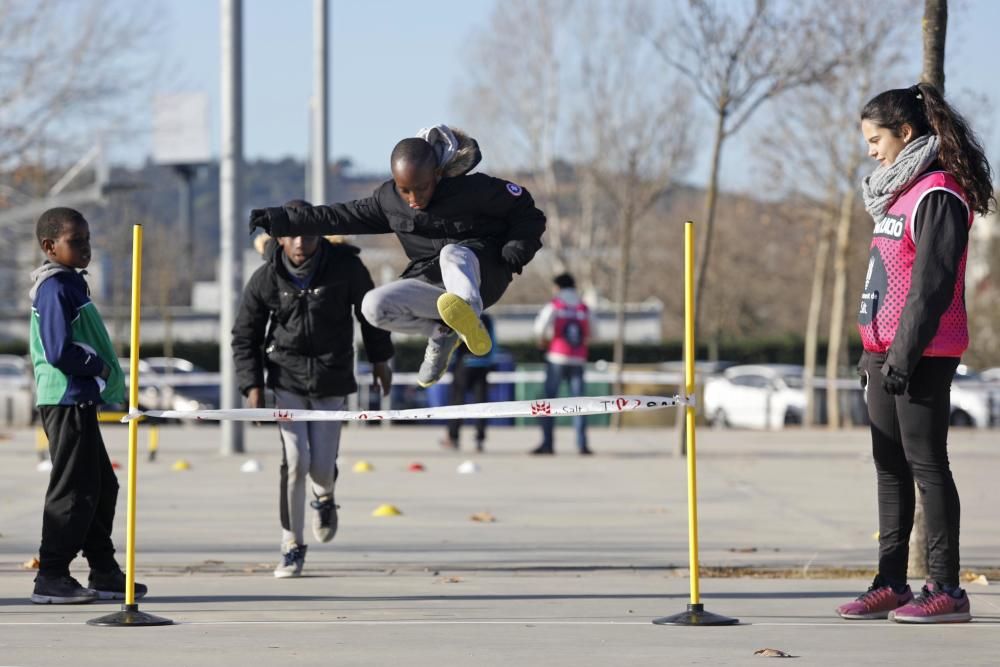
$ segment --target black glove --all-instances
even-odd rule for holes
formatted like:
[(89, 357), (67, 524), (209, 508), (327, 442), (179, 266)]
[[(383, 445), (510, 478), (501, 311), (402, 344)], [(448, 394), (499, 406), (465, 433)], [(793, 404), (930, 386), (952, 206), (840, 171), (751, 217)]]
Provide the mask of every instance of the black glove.
[(270, 229), (270, 222), (267, 209), (253, 209), (250, 214), (249, 227), (250, 232), (252, 235), (259, 226), (265, 233), (269, 233)]
[(527, 262), (523, 255), (523, 249), (515, 242), (508, 242), (502, 247), (501, 254), (503, 259), (512, 272), (520, 274), (524, 266)]
[(287, 230), (289, 223), (289, 219), (287, 213), (283, 207), (272, 207), (263, 209), (253, 209), (251, 212), (249, 226), (251, 235), (258, 226), (272, 236), (282, 235)]
[(895, 395), (902, 395), (906, 388), (908, 381), (908, 376), (891, 366), (886, 365), (882, 370), (883, 374), (882, 387), (888, 394)]

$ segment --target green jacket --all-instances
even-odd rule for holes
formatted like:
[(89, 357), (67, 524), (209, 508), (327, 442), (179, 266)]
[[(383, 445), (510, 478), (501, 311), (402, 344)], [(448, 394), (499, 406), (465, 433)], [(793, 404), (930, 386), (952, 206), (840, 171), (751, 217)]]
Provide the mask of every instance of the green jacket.
[[(124, 376), (106, 328), (94, 303), (90, 300), (88, 287), (82, 275), (69, 268), (47, 262), (32, 273), (35, 283), (31, 290), (32, 308), (30, 327), (30, 350), (36, 382), (37, 405), (98, 405), (102, 403), (121, 403), (125, 401)], [(106, 383), (99, 377), (106, 365), (111, 369)]]

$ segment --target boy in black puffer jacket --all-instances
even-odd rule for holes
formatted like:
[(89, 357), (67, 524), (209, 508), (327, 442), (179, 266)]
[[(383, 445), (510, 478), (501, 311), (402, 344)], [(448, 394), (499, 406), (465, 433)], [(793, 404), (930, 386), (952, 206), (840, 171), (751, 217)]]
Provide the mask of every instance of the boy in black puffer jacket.
[(279, 207), (252, 210), (250, 228), (261, 227), (273, 235), (302, 234), (396, 234), (411, 261), (399, 279), (374, 290), (364, 300), (363, 311), (371, 323), (391, 331), (428, 336), (428, 343), (418, 375), (418, 385), (428, 387), (443, 377), (454, 350), (463, 342), (474, 355), (488, 354), (493, 344), (480, 319), (482, 311), (498, 301), (516, 273), (520, 273), (540, 248), (546, 220), (526, 189), (516, 184), (480, 173), (468, 174), (482, 158), (477, 142), (456, 129), (439, 124), (397, 144), (389, 158), (393, 179), (385, 182), (368, 198), (326, 206), (308, 207)]
[[(263, 407), (264, 380), (274, 390), (277, 409), (343, 410), (346, 396), (358, 390), (354, 375), (353, 316), (358, 319), (367, 356), (372, 363), (375, 382), (387, 395), (391, 387), (391, 372), (388, 363), (394, 352), (389, 333), (372, 326), (361, 313), (362, 298), (374, 285), (356, 247), (315, 236), (280, 237), (264, 246), (265, 264), (254, 273), (244, 291), (232, 343), (239, 385), (251, 408)], [(279, 422), (284, 455), (281, 471), (280, 513), (282, 528), (282, 561), (275, 569), (276, 578), (300, 576), (307, 548), (304, 542), (305, 487), (307, 472), (312, 482), (315, 538), (324, 543), (333, 539), (337, 529), (337, 509), (333, 496), (341, 422), (335, 421)], [(292, 201), (290, 207), (308, 206), (306, 202)]]

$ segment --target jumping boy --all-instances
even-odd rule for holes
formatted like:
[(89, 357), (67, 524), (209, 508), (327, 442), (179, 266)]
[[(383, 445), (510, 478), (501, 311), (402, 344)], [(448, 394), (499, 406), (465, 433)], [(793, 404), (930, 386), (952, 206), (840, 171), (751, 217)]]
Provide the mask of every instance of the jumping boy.
[[(32, 272), (30, 347), (37, 391), (37, 405), (49, 445), (52, 468), (45, 500), (39, 556), (40, 565), (30, 601), (40, 604), (88, 603), (98, 599), (124, 599), (126, 578), (115, 558), (111, 535), (119, 486), (99, 429), (97, 410), (102, 403), (118, 403), (124, 401), (124, 377), (103, 321), (89, 296), (89, 289), (81, 272), (91, 261), (90, 231), (86, 219), (72, 208), (53, 208), (43, 213), (36, 223), (36, 237), (47, 260)], [(90, 566), (89, 588), (84, 588), (70, 574), (69, 565), (81, 549)], [(143, 598), (148, 588), (135, 582), (135, 599)]]
[(275, 236), (310, 234), (396, 234), (411, 261), (398, 280), (373, 290), (366, 295), (361, 310), (372, 324), (387, 330), (428, 336), (428, 344), (418, 374), (418, 385), (428, 387), (443, 377), (455, 348), (463, 341), (474, 355), (485, 355), (492, 347), (492, 340), (480, 320), (481, 312), (499, 300), (515, 274), (520, 272), (540, 248), (546, 220), (525, 188), (481, 173), (467, 174), (482, 159), (476, 141), (441, 124), (397, 143), (390, 157), (392, 180), (383, 183), (369, 198), (324, 206), (294, 208), (282, 207), (253, 210), (249, 227), (261, 227)]
[[(362, 299), (374, 285), (356, 247), (342, 243), (334, 244), (318, 236), (281, 236), (264, 247), (265, 264), (254, 273), (245, 289), (232, 339), (239, 386), (250, 408), (262, 408), (265, 382), (274, 390), (277, 409), (343, 410), (347, 395), (358, 390), (354, 375), (354, 316), (359, 322), (368, 359), (372, 362), (375, 381), (387, 395), (391, 387), (391, 372), (388, 363), (394, 352), (389, 333), (371, 326), (361, 312)], [(319, 542), (330, 542), (337, 531), (338, 519), (334, 496), (341, 423), (336, 421), (279, 422), (283, 453), (281, 472), (280, 515), (282, 530), (282, 559), (274, 571), (275, 578), (300, 577), (305, 558), (304, 523), (307, 473), (311, 481), (314, 535)], [(309, 205), (297, 199), (286, 205), (295, 208)]]

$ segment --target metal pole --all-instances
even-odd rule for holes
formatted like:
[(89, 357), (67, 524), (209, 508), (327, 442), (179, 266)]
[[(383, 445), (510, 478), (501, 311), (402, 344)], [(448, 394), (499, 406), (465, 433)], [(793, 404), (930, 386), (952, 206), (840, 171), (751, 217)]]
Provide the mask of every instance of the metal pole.
[(182, 255), (190, 259), (192, 257), (193, 249), (193, 181), (197, 167), (193, 165), (180, 164), (173, 167), (180, 180), (179, 202), (179, 218), (178, 223)]
[(313, 204), (322, 204), (327, 202), (328, 141), (328, 83), (327, 79), (328, 35), (327, 25), (328, 9), (327, 0), (314, 0), (314, 41), (313, 48), (314, 98), (311, 119), (312, 123), (311, 178), (310, 196)]
[[(221, 0), (221, 148), (220, 171), (220, 264), (218, 280), (220, 296), (220, 396), (222, 409), (241, 408), (231, 348), (231, 333), (242, 283), (241, 232), (242, 228), (242, 172), (243, 162), (242, 97), (242, 0)], [(221, 423), (221, 453), (225, 455), (244, 452), (242, 422), (226, 420)]]

